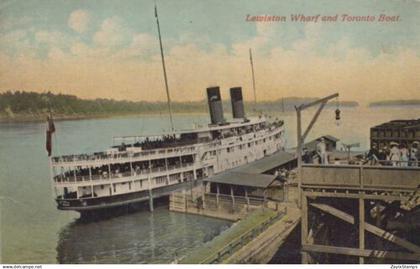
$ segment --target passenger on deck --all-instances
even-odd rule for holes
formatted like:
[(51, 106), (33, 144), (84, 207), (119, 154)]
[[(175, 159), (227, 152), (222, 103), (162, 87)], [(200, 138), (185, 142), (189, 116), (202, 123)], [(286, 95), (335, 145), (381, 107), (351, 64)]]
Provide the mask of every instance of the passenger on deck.
[(312, 156), (306, 147), (305, 149), (304, 147), (302, 155), (302, 159), (304, 163), (311, 163), (313, 162), (312, 157)]
[(378, 157), (379, 153), (377, 149), (377, 148), (376, 144), (373, 144), (367, 155), (367, 159), (368, 159), (370, 165), (375, 165), (379, 159)]
[(384, 165), (386, 164), (385, 162), (387, 158), (387, 155), (384, 149), (379, 149), (378, 154), (378, 156), (377, 156), (380, 163), (380, 164)]
[(391, 147), (391, 148), (388, 160), (389, 159), (392, 163), (392, 166), (399, 166), (398, 162), (399, 162), (401, 158), (401, 154), (399, 148), (398, 149), (398, 144), (396, 142), (392, 142), (390, 143)]
[(402, 144), (400, 147), (400, 154), (401, 166), (405, 166), (404, 167), (408, 166), (409, 156), (409, 152), (406, 146), (404, 145), (406, 144)]
[(384, 165), (387, 165), (388, 166), (393, 164), (390, 162), (390, 154), (391, 156), (390, 148), (386, 146), (384, 146), (383, 149), (384, 153), (386, 157), (385, 158), (386, 162), (385, 160)]
[(411, 146), (410, 151), (410, 156), (411, 166), (419, 166), (418, 161), (420, 156), (419, 155), (420, 153), (418, 149), (419, 142), (418, 141), (414, 141)]
[(328, 155), (327, 153), (325, 139), (322, 137), (317, 145), (317, 151), (321, 159), (321, 164), (328, 164)]

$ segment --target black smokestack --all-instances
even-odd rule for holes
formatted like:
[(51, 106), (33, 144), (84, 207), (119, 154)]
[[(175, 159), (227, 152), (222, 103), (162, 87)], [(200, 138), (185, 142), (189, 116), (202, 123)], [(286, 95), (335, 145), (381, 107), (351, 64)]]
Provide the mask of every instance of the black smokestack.
[(223, 108), (222, 103), (219, 86), (215, 87), (211, 87), (207, 88), (207, 94), (210, 113), (211, 121), (212, 124), (219, 124), (224, 123), (223, 110)]
[(245, 118), (244, 105), (243, 106), (242, 88), (240, 87), (233, 87), (235, 88), (230, 88), (230, 92), (232, 109), (233, 118)]

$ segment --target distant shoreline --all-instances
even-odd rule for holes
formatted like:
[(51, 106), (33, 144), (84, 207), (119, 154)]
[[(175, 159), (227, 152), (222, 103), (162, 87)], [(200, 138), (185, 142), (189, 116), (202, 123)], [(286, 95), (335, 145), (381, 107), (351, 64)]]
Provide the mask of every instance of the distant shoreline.
[[(157, 116), (161, 114), (158, 113), (111, 113), (107, 114), (88, 114), (90, 115), (85, 114), (65, 115), (53, 115), (54, 121), (64, 121), (77, 120), (96, 119), (117, 118), (121, 117), (150, 116)], [(24, 115), (14, 115), (13, 117), (2, 115), (0, 115), (0, 123), (33, 123), (46, 122), (48, 114), (36, 115), (30, 115), (26, 114)], [(185, 114), (194, 115), (205, 115), (205, 112), (176, 112), (175, 115), (181, 115)], [(168, 114), (163, 112), (161, 115), (166, 116)]]
[[(118, 117), (141, 115), (167, 115), (167, 103), (162, 101), (157, 102), (117, 100), (107, 99), (82, 99), (72, 95), (46, 93), (42, 93), (19, 91), (8, 91), (4, 93), (0, 93), (0, 122), (42, 122), (46, 120), (50, 110), (55, 120), (75, 120)], [(252, 102), (248, 101), (244, 101), (245, 110), (250, 112), (253, 111), (262, 111), (265, 113), (277, 113), (295, 111), (295, 107), (305, 103), (313, 102), (318, 99), (313, 97), (285, 97), (285, 98), (269, 101), (259, 101), (256, 105)], [(175, 114), (208, 114), (208, 105), (206, 100), (193, 101), (172, 102), (172, 112)], [(326, 105), (326, 108), (335, 108), (336, 106), (353, 108), (359, 106), (358, 102), (352, 101), (341, 101), (338, 105), (336, 99)], [(224, 113), (228, 114), (231, 113), (231, 104), (230, 100), (223, 100)]]
[(414, 100), (393, 100), (383, 101), (371, 102), (369, 105), (369, 107), (401, 107), (420, 107), (420, 100), (412, 99)]
[[(53, 113), (53, 117), (55, 121), (62, 121), (79, 120), (94, 119), (117, 118), (121, 117), (150, 116), (168, 116), (168, 112), (165, 111), (160, 113), (154, 111), (152, 112), (137, 112), (117, 113), (119, 112), (111, 113), (83, 114), (69, 114), (71, 115), (57, 114)], [(0, 116), (0, 123), (31, 123), (46, 122), (47, 118), (49, 114), (47, 113), (27, 114), (29, 113), (14, 113), (13, 115), (2, 113)], [(172, 113), (175, 115), (208, 115), (208, 111), (176, 111)], [(268, 108), (264, 113), (284, 113), (280, 110), (274, 110)], [(350, 108), (356, 108), (360, 106), (345, 105), (341, 105), (341, 107)], [(254, 111), (249, 111), (247, 114), (248, 116), (254, 114)], [(290, 112), (295, 110), (287, 109), (284, 112)], [(231, 111), (225, 111), (228, 115)], [(335, 108), (331, 106), (326, 108)], [(257, 114), (260, 110), (257, 110)]]
[(372, 108), (420, 108), (420, 104), (379, 104), (381, 105), (376, 104), (374, 105), (370, 105), (367, 107)]

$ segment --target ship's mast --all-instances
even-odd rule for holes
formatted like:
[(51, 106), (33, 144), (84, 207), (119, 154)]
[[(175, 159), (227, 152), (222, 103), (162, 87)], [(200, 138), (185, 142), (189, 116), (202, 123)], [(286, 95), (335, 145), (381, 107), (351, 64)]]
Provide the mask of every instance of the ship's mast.
[(251, 47), (249, 50), (250, 60), (252, 75), (253, 84), (254, 100), (254, 111), (256, 111), (257, 100), (256, 93), (256, 86), (255, 81), (254, 68), (253, 63), (252, 52)]
[(157, 7), (155, 3), (155, 14), (158, 32), (160, 47), (161, 55), (163, 70), (165, 84), (167, 99), (168, 108), (170, 120), (171, 128), (172, 131), (174, 131), (174, 127), (172, 113), (171, 101), (170, 96), (168, 84), (167, 77), (165, 62), (163, 50), (162, 40), (161, 37), (159, 21), (158, 16)]

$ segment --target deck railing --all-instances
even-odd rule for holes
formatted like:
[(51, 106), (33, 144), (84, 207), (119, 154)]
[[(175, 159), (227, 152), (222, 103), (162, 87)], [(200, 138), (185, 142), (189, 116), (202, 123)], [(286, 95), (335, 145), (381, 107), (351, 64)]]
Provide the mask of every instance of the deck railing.
[(417, 189), (420, 185), (420, 167), (406, 166), (352, 165), (322, 165), (304, 164), (302, 167), (302, 183), (303, 185), (331, 186), (364, 189)]
[(178, 153), (185, 154), (195, 153), (195, 147), (187, 146), (189, 147), (173, 148), (154, 150), (144, 150), (140, 152), (134, 152), (114, 153), (100, 152), (92, 154), (69, 155), (57, 157), (53, 157), (52, 160), (53, 164), (67, 163), (91, 161), (98, 162), (109, 160), (113, 162), (120, 160), (129, 161), (136, 161), (136, 158), (139, 158), (156, 154), (169, 155), (173, 153), (180, 154)]
[(190, 168), (195, 165), (191, 163), (192, 164), (188, 164), (176, 165), (168, 166), (167, 170), (163, 167), (148, 169), (143, 169), (131, 172), (111, 173), (111, 177), (108, 173), (99, 175), (91, 175), (93, 176), (85, 175), (82, 176), (78, 175), (74, 176), (72, 175), (63, 177), (62, 175), (57, 175), (54, 179), (56, 183), (75, 183), (87, 181), (91, 181), (104, 180), (111, 180), (126, 178), (135, 176), (151, 174), (149, 175), (154, 176), (153, 174), (158, 174), (164, 172), (172, 172), (178, 169), (182, 170), (186, 168)]

